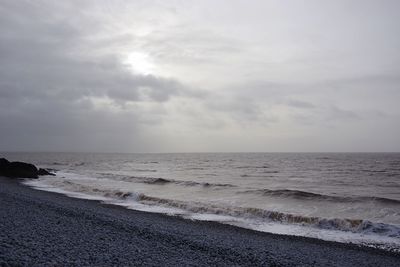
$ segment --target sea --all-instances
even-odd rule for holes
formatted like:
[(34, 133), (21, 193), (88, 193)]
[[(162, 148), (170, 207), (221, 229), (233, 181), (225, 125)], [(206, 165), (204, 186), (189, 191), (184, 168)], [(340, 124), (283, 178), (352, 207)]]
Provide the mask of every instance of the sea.
[(52, 169), (57, 176), (43, 176), (38, 179), (26, 179), (23, 183), (36, 189), (61, 193), (71, 197), (100, 200), (105, 203), (118, 205), (131, 209), (183, 217), (190, 220), (204, 220), (228, 224), (263, 232), (310, 237), (320, 239), (369, 246), (391, 251), (400, 252), (400, 153), (188, 153), (154, 154), (24, 153), (0, 153), (0, 157), (4, 157), (10, 160), (30, 162), (40, 167)]

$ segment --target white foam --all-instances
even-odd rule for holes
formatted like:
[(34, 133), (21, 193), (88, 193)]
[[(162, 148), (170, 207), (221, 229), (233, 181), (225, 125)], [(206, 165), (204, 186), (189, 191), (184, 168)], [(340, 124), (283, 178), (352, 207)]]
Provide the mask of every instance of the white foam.
[(100, 196), (96, 196), (78, 192), (67, 191), (63, 189), (62, 189), (49, 185), (38, 179), (32, 180), (33, 179), (28, 179), (23, 181), (23, 184), (33, 187), (34, 189), (51, 192), (62, 194), (70, 197), (82, 199), (94, 200), (98, 200), (103, 201), (109, 200), (109, 198), (104, 197)]
[(236, 226), (257, 231), (283, 235), (288, 235), (308, 237), (330, 241), (334, 241), (344, 243), (350, 243), (373, 247), (399, 252), (400, 252), (400, 239), (395, 237), (381, 236), (373, 234), (357, 233), (334, 230), (321, 229), (309, 226), (261, 221), (236, 217), (211, 214), (191, 214), (191, 215), (185, 217), (196, 220), (213, 221)]
[(184, 215), (188, 212), (180, 209), (167, 207), (159, 206), (148, 205), (137, 202), (131, 198), (128, 198), (128, 200), (114, 200), (116, 199), (107, 200), (106, 203), (125, 207), (129, 209), (142, 211), (156, 213), (160, 213), (170, 215)]
[(82, 199), (103, 201), (103, 203), (121, 206), (125, 207), (129, 209), (143, 211), (148, 212), (161, 213), (169, 215), (184, 215), (188, 213), (188, 212), (181, 209), (160, 206), (148, 205), (137, 202), (140, 194), (136, 194), (132, 193), (124, 200), (120, 199), (116, 199), (111, 197), (106, 197), (99, 195), (92, 195), (85, 193), (75, 192), (69, 191), (62, 189), (46, 184), (43, 180), (37, 179), (27, 179), (23, 181), (23, 185), (24, 184), (34, 188), (34, 189), (51, 192), (62, 194), (70, 197)]

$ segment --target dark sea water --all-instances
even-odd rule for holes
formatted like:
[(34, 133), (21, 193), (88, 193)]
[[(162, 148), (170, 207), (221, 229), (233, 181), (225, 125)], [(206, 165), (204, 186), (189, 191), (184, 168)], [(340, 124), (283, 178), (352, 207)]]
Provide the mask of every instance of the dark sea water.
[(40, 166), (57, 170), (57, 177), (43, 177), (37, 180), (28, 180), (24, 183), (39, 189), (63, 193), (73, 197), (96, 199), (133, 209), (156, 212), (198, 220), (211, 220), (266, 232), (306, 236), (342, 242), (350, 242), (400, 251), (400, 153), (394, 153), (320, 153), (235, 153), (150, 154), (84, 154), (62, 153), (0, 153), (1, 157), (34, 163)]

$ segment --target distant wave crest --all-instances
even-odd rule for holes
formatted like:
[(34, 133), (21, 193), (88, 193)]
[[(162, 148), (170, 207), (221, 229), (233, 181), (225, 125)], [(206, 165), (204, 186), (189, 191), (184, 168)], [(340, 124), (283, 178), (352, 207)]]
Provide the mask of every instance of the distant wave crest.
[(169, 179), (157, 177), (134, 176), (128, 176), (111, 174), (103, 173), (102, 176), (104, 178), (110, 178), (114, 180), (122, 181), (127, 182), (133, 182), (149, 184), (160, 185), (171, 184), (175, 184), (185, 186), (193, 186), (214, 187), (235, 187), (237, 186), (231, 184), (225, 183), (214, 183), (204, 182), (188, 181)]
[(388, 204), (400, 204), (400, 200), (381, 197), (369, 196), (337, 196), (327, 195), (310, 192), (297, 190), (283, 189), (274, 190), (268, 189), (257, 189), (253, 190), (240, 191), (239, 193), (261, 194), (265, 196), (279, 197), (288, 198), (302, 199), (319, 200), (333, 201), (340, 202), (358, 202), (373, 201), (380, 202)]

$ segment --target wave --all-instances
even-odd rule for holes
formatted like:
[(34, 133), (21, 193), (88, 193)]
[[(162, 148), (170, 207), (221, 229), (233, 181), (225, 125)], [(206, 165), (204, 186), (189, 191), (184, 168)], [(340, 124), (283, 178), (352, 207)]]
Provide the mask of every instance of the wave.
[(237, 169), (265, 169), (270, 168), (270, 166), (264, 165), (260, 166), (240, 166), (234, 167)]
[(212, 187), (236, 187), (235, 185), (223, 183), (212, 183), (204, 182), (186, 181), (175, 181), (175, 183), (180, 184), (187, 186), (195, 186)]
[(115, 180), (127, 182), (136, 182), (140, 183), (160, 185), (169, 184), (174, 184), (186, 186), (192, 186), (215, 187), (235, 187), (237, 186), (231, 184), (225, 183), (212, 183), (206, 182), (186, 181), (178, 180), (155, 177), (135, 176), (128, 176), (120, 175), (105, 173), (100, 173), (101, 177), (105, 178), (109, 178)]
[(183, 168), (183, 170), (205, 170), (208, 168), (204, 167), (186, 167), (188, 168)]
[(253, 190), (241, 191), (237, 193), (242, 193), (261, 194), (265, 196), (279, 197), (300, 199), (319, 200), (331, 201), (342, 202), (364, 202), (366, 201), (381, 202), (385, 204), (400, 204), (400, 200), (388, 198), (372, 196), (337, 196), (327, 195), (310, 192), (297, 190), (283, 189), (274, 190), (268, 189), (257, 189)]
[(134, 177), (139, 179), (141, 183), (154, 184), (164, 184), (171, 183), (179, 185), (188, 186), (194, 186), (213, 187), (234, 187), (236, 186), (230, 184), (216, 183), (201, 182), (189, 181), (182, 181), (170, 179), (160, 178), (139, 177)]
[(132, 169), (132, 171), (141, 172), (157, 172), (157, 170), (155, 169)]
[(134, 177), (140, 179), (140, 182), (150, 184), (164, 184), (171, 183), (174, 181), (166, 179), (162, 178), (152, 178), (142, 177), (138, 178), (140, 177)]
[(267, 178), (276, 177), (275, 175), (271, 175), (278, 172), (263, 172), (263, 174), (241, 174), (240, 177), (245, 178)]
[(144, 204), (151, 205), (165, 206), (199, 214), (208, 214), (223, 215), (251, 219), (256, 219), (289, 224), (296, 224), (315, 227), (322, 229), (346, 231), (356, 233), (361, 233), (365, 234), (370, 233), (391, 237), (400, 238), (400, 227), (393, 225), (382, 223), (375, 223), (367, 220), (342, 218), (330, 218), (312, 217), (275, 211), (271, 211), (257, 208), (226, 206), (220, 206), (212, 204), (208, 204), (199, 202), (189, 202), (177, 200), (154, 197), (139, 193), (129, 192), (113, 191), (105, 194), (106, 198), (112, 196), (123, 200), (130, 199)]
[(330, 157), (325, 157), (327, 156), (323, 157), (317, 157), (314, 159), (321, 160), (334, 160), (334, 158)]

